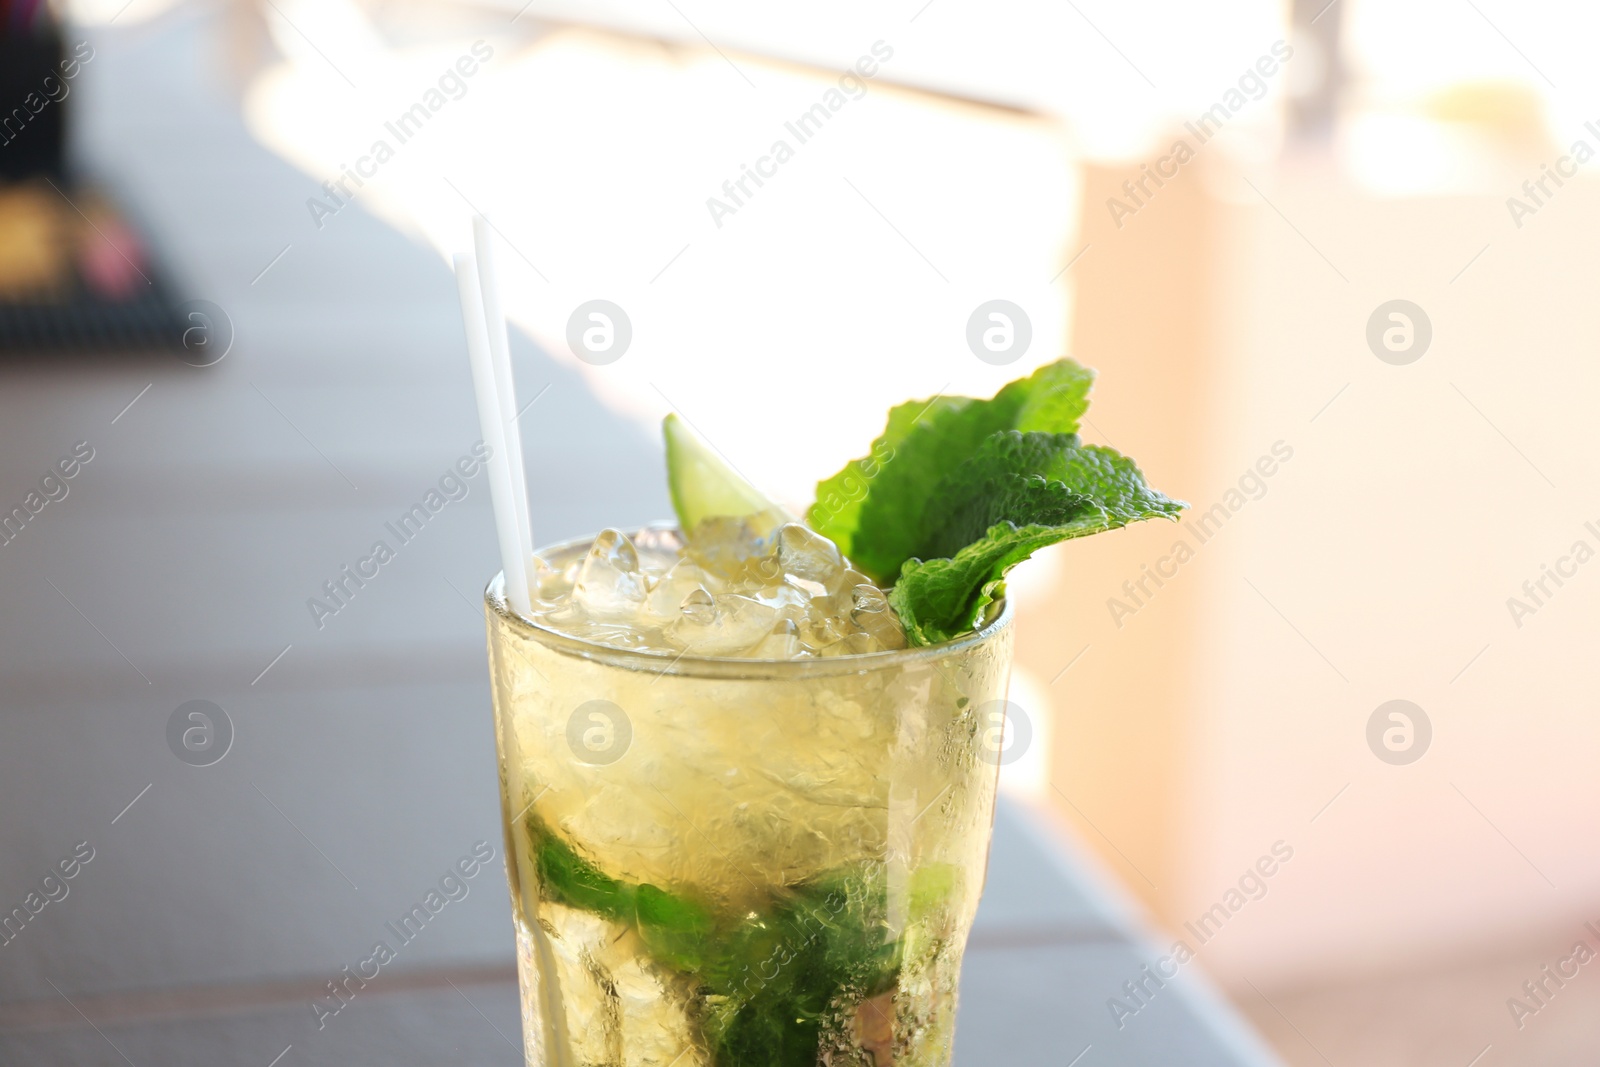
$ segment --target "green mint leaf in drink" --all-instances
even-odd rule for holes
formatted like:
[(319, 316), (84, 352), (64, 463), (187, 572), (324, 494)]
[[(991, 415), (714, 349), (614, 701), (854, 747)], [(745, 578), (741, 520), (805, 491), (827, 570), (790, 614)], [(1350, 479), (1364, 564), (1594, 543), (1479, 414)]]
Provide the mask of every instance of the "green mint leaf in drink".
[[(881, 864), (868, 863), (837, 871), (792, 886), (776, 887), (768, 907), (718, 917), (688, 894), (671, 892), (648, 884), (633, 885), (608, 876), (533, 815), (526, 821), (543, 899), (594, 913), (635, 931), (655, 962), (692, 978), (706, 991), (706, 1014), (700, 1021), (717, 1067), (815, 1067), (825, 1022), (845, 994), (870, 998), (891, 988), (900, 963), (901, 943), (888, 935), (886, 880)], [(918, 898), (918, 915), (927, 906)]]
[(527, 827), (533, 845), (534, 865), (541, 884), (551, 900), (595, 913), (614, 920), (631, 918), (633, 911), (633, 892), (628, 886), (606, 875), (542, 825), (536, 817), (528, 816)]
[(526, 821), (542, 893), (551, 901), (590, 912), (619, 923), (632, 926), (655, 958), (682, 971), (696, 972), (707, 965), (708, 952), (716, 937), (709, 911), (695, 901), (648, 884), (630, 885), (606, 875), (531, 814)]
[(900, 943), (889, 936), (886, 918), (887, 890), (882, 864), (867, 863), (782, 889), (770, 910), (747, 916), (725, 943), (727, 970), (707, 975), (708, 983), (721, 994), (704, 1026), (717, 1067), (814, 1067), (818, 1062), (823, 1031), (830, 1014), (857, 1000), (878, 995), (892, 986), (900, 958)]

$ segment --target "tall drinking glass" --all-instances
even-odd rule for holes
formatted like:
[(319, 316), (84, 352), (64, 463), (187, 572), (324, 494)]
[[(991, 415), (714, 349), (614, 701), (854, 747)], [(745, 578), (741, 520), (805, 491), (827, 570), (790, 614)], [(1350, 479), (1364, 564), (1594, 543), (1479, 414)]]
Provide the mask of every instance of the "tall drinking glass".
[[(526, 1060), (537, 1067), (942, 1067), (950, 1062), (961, 959), (984, 880), (999, 765), (998, 733), (1012, 654), (1011, 612), (1005, 606), (979, 631), (943, 645), (871, 654), (792, 660), (713, 659), (616, 649), (552, 632), (510, 612), (498, 577), (486, 591), (489, 647), (509, 876), (517, 938)], [(588, 541), (559, 545), (540, 554), (557, 569), (583, 556)]]

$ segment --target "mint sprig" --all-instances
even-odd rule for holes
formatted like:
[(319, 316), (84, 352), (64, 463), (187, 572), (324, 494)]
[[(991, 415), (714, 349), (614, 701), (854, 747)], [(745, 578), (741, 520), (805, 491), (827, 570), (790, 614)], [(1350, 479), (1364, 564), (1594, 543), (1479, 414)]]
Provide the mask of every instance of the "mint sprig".
[(913, 645), (935, 644), (972, 629), (986, 607), (1003, 593), (1003, 579), (1009, 569), (1047, 545), (1160, 516), (1172, 518), (1186, 505), (1148, 487), (1136, 465), (1110, 448), (1082, 444), (1075, 432), (1087, 406), (1093, 373), (1070, 360), (1060, 360), (1008, 385), (989, 400), (948, 397), (902, 405), (891, 411), (888, 426), (867, 457), (854, 461), (822, 484), (808, 518), (814, 528), (834, 540), (859, 569), (890, 589), (890, 598)]
[(816, 502), (807, 514), (811, 527), (834, 541), (861, 571), (885, 587), (893, 583), (903, 562), (920, 552), (926, 532), (924, 516), (931, 489), (993, 434), (1007, 429), (1074, 433), (1087, 406), (1093, 373), (1070, 360), (1045, 365), (1028, 378), (1010, 383), (990, 400), (941, 396), (929, 400), (908, 402), (891, 409), (884, 433), (874, 442), (869, 456), (854, 461), (817, 487)]

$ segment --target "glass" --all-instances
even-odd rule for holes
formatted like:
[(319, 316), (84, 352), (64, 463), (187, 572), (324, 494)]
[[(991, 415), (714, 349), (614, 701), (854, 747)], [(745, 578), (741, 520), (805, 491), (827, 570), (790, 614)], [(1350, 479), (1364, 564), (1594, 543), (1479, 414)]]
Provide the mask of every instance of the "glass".
[[(538, 1067), (887, 1067), (942, 1067), (950, 1062), (961, 959), (983, 884), (994, 809), (1012, 642), (1011, 611), (1003, 604), (983, 630), (938, 647), (791, 661), (700, 658), (614, 649), (548, 631), (509, 611), (499, 576), (487, 590), (489, 646), (510, 885), (516, 929), (526, 1059)], [(557, 568), (583, 556), (587, 539), (540, 552)]]

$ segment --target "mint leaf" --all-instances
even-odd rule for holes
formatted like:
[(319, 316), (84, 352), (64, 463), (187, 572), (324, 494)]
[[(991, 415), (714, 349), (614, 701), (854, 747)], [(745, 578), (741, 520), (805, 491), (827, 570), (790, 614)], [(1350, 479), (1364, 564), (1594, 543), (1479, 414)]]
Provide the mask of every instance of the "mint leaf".
[(534, 865), (545, 896), (552, 901), (595, 913), (612, 920), (632, 920), (634, 913), (634, 889), (606, 875), (550, 831), (535, 817), (530, 815), (527, 822), (534, 849)]
[(906, 560), (889, 597), (913, 645), (936, 644), (973, 629), (986, 607), (1002, 594), (1005, 572), (1041, 548), (1062, 540), (1094, 534), (1152, 517), (1174, 517), (1185, 506), (1148, 487), (1134, 462), (1108, 448), (1082, 445), (1075, 434), (1007, 432), (995, 433), (932, 489), (919, 520), (924, 533), (919, 549), (930, 558)]
[[(719, 916), (688, 893), (670, 892), (648, 884), (631, 885), (605, 874), (534, 815), (526, 819), (541, 898), (597, 914), (635, 929), (654, 960), (692, 978), (702, 994), (699, 1022), (716, 1067), (816, 1067), (825, 1020), (843, 997), (872, 997), (892, 987), (901, 964), (902, 942), (890, 936), (887, 924), (887, 884), (883, 864), (870, 862), (826, 873), (803, 883), (773, 889), (773, 899), (765, 909)], [(944, 882), (938, 879), (913, 901), (918, 910), (930, 910)]]
[(678, 969), (693, 972), (704, 968), (715, 933), (711, 914), (696, 902), (667, 892), (647, 883), (638, 886), (634, 899), (636, 924), (642, 941), (656, 958)]
[(1087, 406), (1093, 373), (1068, 359), (1042, 366), (1031, 377), (1010, 383), (989, 400), (945, 396), (900, 405), (891, 410), (885, 431), (873, 445), (870, 453), (817, 485), (817, 498), (807, 517), (811, 527), (834, 541), (859, 569), (885, 587), (894, 582), (904, 562), (923, 550), (926, 532), (922, 517), (933, 487), (974, 452), (993, 433), (1010, 430), (1074, 433)]
[(704, 964), (706, 944), (714, 937), (710, 913), (696, 901), (667, 892), (647, 883), (635, 887), (608, 876), (530, 814), (527, 827), (534, 844), (534, 864), (545, 899), (601, 915), (609, 920), (635, 925), (641, 939), (658, 958), (682, 969), (693, 969)]
[(720, 944), (726, 963), (702, 976), (716, 995), (703, 1023), (716, 1067), (814, 1067), (818, 1063), (824, 1020), (842, 997), (871, 997), (891, 988), (900, 963), (901, 945), (888, 934), (886, 881), (882, 864), (870, 863), (827, 874), (779, 892), (780, 899), (767, 913), (747, 918)]
[(1010, 383), (988, 401), (945, 396), (895, 407), (871, 453), (819, 484), (817, 500), (807, 515), (812, 528), (834, 540), (854, 565), (881, 586), (893, 586), (890, 597), (913, 646), (937, 643), (971, 629), (986, 607), (1003, 592), (1003, 577), (1010, 568), (1044, 546), (1159, 516), (1174, 517), (1185, 505), (1149, 488), (1134, 462), (1110, 449), (1083, 445), (1075, 433), (1086, 410), (1093, 372), (1066, 359), (1042, 366), (1030, 377)]
[(991, 526), (1007, 519), (1051, 525), (1063, 525), (1095, 506), (1091, 498), (1066, 488), (1064, 476), (1069, 473), (1067, 456), (1080, 445), (1076, 435), (1003, 431), (991, 435), (935, 484), (916, 519), (922, 532), (914, 550), (919, 557), (948, 557), (984, 537)]

